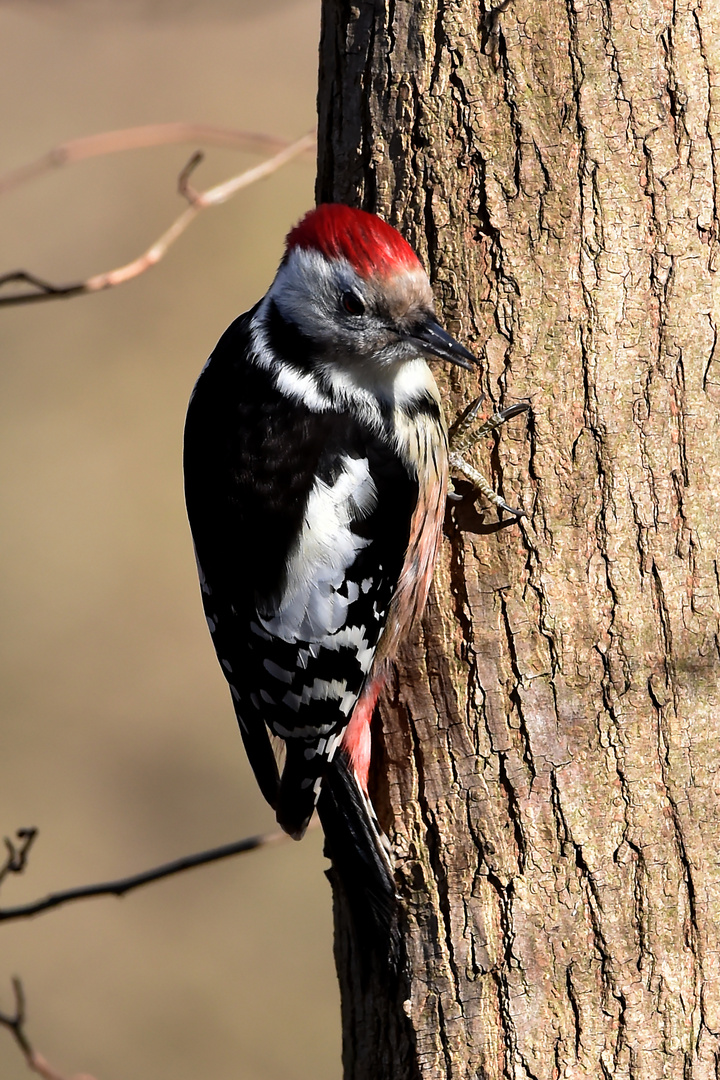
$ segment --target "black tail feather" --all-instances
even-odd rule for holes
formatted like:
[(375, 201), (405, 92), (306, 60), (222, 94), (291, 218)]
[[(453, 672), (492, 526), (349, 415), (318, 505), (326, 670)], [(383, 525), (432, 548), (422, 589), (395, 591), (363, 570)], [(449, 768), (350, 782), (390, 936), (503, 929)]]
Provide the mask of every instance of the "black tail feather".
[(399, 953), (398, 911), (391, 853), (389, 844), (378, 823), (371, 805), (359, 787), (344, 754), (340, 751), (324, 776), (318, 806), (318, 811), (327, 842), (327, 851), (347, 899), (361, 951), (369, 950), (390, 967), (397, 969)]
[(322, 779), (322, 771), (326, 764), (319, 754), (308, 760), (305, 755), (307, 744), (303, 740), (287, 741), (285, 763), (280, 781), (275, 809), (278, 822), (284, 830), (296, 840), (302, 839), (315, 808)]

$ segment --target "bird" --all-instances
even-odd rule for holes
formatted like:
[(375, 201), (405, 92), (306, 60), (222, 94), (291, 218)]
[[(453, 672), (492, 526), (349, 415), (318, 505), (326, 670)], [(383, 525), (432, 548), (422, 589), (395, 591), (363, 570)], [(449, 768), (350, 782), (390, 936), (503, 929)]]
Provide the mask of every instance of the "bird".
[(217, 657), (229, 686), (245, 749), (261, 791), (286, 833), (299, 840), (317, 806), (333, 863), (355, 910), (368, 906), (376, 925), (390, 925), (395, 895), (392, 853), (368, 796), (372, 714), (400, 642), (411, 632), (425, 606), (441, 539), (449, 472), (448, 433), (439, 392), (427, 362), (435, 358), (472, 370), (478, 359), (438, 324), (429, 277), (412, 247), (395, 228), (374, 213), (328, 202), (308, 212), (288, 234), (280, 266), (265, 296), (226, 329), (200, 375), (189, 402), (184, 439), (185, 491), (205, 613)]

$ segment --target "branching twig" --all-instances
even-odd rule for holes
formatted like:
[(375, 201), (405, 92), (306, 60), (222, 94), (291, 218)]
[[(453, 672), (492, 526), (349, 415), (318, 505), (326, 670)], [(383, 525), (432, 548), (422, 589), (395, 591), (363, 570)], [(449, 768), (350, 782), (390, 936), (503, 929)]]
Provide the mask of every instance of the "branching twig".
[(0, 908), (0, 922), (31, 917), (45, 911), (79, 899), (108, 895), (121, 896), (134, 889), (181, 872), (287, 839), (287, 834), (279, 831), (248, 838), (177, 859), (144, 872), (113, 881), (89, 885), (52, 893), (41, 899), (22, 905)]
[(289, 145), (287, 140), (266, 134), (248, 132), (211, 125), (174, 122), (123, 129), (75, 139), (56, 146), (37, 159), (0, 176), (0, 195), (24, 184), (55, 168), (90, 158), (138, 148), (147, 148), (184, 142), (199, 143), (253, 152), (268, 153), (276, 152)]
[[(104, 895), (121, 896), (136, 888), (181, 872), (288, 839), (287, 833), (278, 831), (253, 837), (180, 858), (148, 871), (113, 881), (53, 893), (42, 899), (28, 904), (0, 910), (0, 921), (26, 918), (75, 900)], [(15, 999), (15, 1012), (11, 1014), (0, 1011), (0, 1027), (6, 1027), (12, 1034), (24, 1057), (29, 1068), (45, 1080), (68, 1080), (65, 1076), (56, 1071), (42, 1055), (33, 1049), (25, 1031), (26, 1012), (24, 991), (20, 979), (14, 976), (12, 982)], [(6, 838), (8, 858), (0, 873), (20, 872), (26, 865), (28, 851), (37, 833), (37, 829), (19, 829), (16, 835), (23, 841), (18, 847)], [(77, 1074), (69, 1080), (94, 1080), (91, 1075)], [(318, 826), (319, 822), (316, 817), (310, 824), (310, 829)]]
[(39, 831), (35, 828), (23, 828), (16, 830), (16, 842), (5, 836), (4, 841), (7, 852), (5, 863), (0, 866), (0, 885), (10, 873), (20, 874), (25, 870), (30, 849)]
[(179, 183), (181, 193), (189, 200), (189, 206), (146, 252), (126, 265), (81, 281), (65, 285), (52, 285), (25, 271), (15, 271), (0, 277), (0, 287), (15, 281), (22, 281), (34, 286), (34, 291), (0, 298), (0, 306), (11, 306), (97, 292), (119, 285), (140, 275), (159, 262), (173, 243), (204, 208), (223, 203), (239, 191), (270, 175), (314, 145), (315, 134), (308, 134), (280, 151), (264, 162), (200, 194), (189, 187), (188, 177), (202, 158), (195, 153), (180, 174)]
[[(67, 1080), (64, 1076), (55, 1070), (41, 1054), (33, 1049), (25, 1032), (25, 998), (22, 984), (19, 978), (13, 977), (12, 982), (15, 999), (15, 1011), (13, 1015), (0, 1012), (0, 1025), (9, 1029), (22, 1052), (29, 1068), (45, 1080)], [(94, 1080), (89, 1074), (78, 1074), (70, 1080)]]
[(15, 999), (15, 1013), (11, 1015), (0, 1012), (0, 1025), (4, 1026), (11, 1030), (15, 1039), (26, 1057), (32, 1054), (31, 1046), (24, 1032), (25, 1014), (25, 999), (22, 985), (19, 978), (13, 977), (12, 982)]

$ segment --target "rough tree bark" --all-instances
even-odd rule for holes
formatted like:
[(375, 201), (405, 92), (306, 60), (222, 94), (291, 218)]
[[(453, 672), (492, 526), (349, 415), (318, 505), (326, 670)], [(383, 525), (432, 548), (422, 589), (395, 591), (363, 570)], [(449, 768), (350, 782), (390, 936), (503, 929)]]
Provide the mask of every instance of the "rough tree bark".
[(429, 267), (445, 324), (485, 360), (481, 377), (439, 371), (451, 415), (482, 386), (496, 405), (531, 398), (533, 418), (514, 420), (496, 443), (477, 448), (477, 464), (490, 461), (505, 498), (527, 509), (527, 521), (495, 534), (451, 516), (423, 632), (407, 646), (382, 709), (380, 800), (397, 853), (409, 972), (400, 986), (358, 976), (341, 905), (337, 909), (337, 958), (342, 988), (346, 1078), (611, 1077), (715, 1077), (720, 1057), (720, 778), (717, 769), (720, 429), (718, 180), (720, 168), (720, 0), (505, 0), (491, 12), (471, 0), (326, 0), (321, 48), (319, 198), (347, 201), (381, 213), (404, 232)]

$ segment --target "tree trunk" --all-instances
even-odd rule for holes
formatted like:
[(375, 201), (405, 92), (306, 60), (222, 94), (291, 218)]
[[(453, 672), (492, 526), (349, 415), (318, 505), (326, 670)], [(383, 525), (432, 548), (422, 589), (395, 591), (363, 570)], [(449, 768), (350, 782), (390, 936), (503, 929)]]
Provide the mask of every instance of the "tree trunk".
[(486, 530), (495, 514), (452, 513), (422, 631), (399, 658), (396, 682), (384, 699), (376, 750), (378, 801), (396, 850), (408, 968), (399, 986), (358, 972), (341, 903), (337, 905), (337, 962), (342, 990), (346, 1078), (389, 1078), (711, 1077), (720, 1063), (720, 781), (717, 742), (719, 589), (716, 500), (720, 485), (719, 243), (717, 193), (720, 169), (720, 1), (508, 0), (484, 13), (473, 0), (380, 0), (353, 4), (325, 0), (321, 50), (319, 199), (349, 202), (379, 212), (403, 231), (430, 270), (444, 324), (485, 361), (481, 377), (440, 370), (449, 418), (482, 387), (495, 405), (531, 398), (532, 417), (514, 419), (496, 442), (478, 446), (475, 461), (529, 517), (499, 533)]

